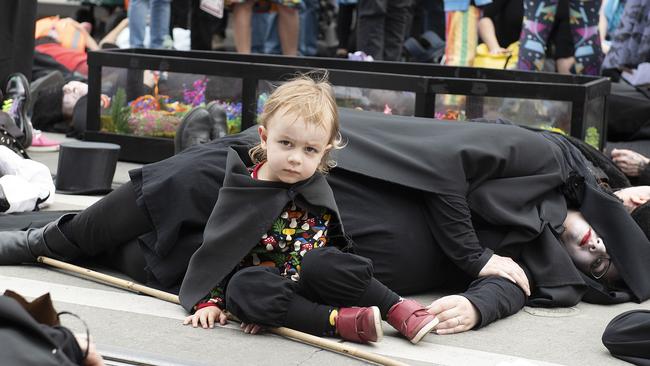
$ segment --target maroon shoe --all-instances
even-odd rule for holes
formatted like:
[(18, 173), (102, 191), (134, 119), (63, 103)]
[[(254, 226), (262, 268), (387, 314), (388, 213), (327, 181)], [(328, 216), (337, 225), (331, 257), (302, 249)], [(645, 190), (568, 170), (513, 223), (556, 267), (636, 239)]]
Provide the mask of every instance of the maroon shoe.
[(370, 307), (360, 307), (340, 308), (338, 312), (338, 316), (336, 320), (336, 329), (338, 333), (343, 339), (360, 343), (377, 342), (383, 337), (383, 331), (381, 325), (381, 316), (378, 307), (374, 306)]
[(424, 307), (415, 300), (404, 299), (392, 306), (388, 313), (387, 318), (388, 323), (390, 324), (415, 345), (438, 324), (438, 320), (435, 316), (428, 313)]

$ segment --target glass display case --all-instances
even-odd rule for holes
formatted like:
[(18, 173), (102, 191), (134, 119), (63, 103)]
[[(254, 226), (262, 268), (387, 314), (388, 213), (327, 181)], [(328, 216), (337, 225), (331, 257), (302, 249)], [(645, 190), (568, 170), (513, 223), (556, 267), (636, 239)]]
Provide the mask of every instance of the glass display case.
[(145, 163), (161, 160), (173, 154), (173, 138), (183, 116), (194, 107), (214, 102), (224, 107), (227, 115), (228, 133), (235, 133), (253, 125), (274, 85), (297, 73), (317, 69), (328, 69), (338, 106), (399, 115), (462, 121), (476, 119), (505, 119), (515, 124), (548, 129), (578, 137), (599, 148), (603, 145), (606, 134), (606, 100), (610, 87), (608, 79), (515, 71), (451, 67), (427, 64), (376, 62), (372, 63), (320, 58), (296, 58), (267, 55), (243, 55), (219, 52), (129, 49), (89, 52), (89, 85), (87, 129), (83, 137), (88, 140), (118, 143), (122, 146), (121, 160)]

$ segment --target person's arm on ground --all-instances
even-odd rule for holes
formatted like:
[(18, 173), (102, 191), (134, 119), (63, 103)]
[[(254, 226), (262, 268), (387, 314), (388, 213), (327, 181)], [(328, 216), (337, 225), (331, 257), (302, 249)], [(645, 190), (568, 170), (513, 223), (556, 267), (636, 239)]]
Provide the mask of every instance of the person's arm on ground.
[(223, 310), (225, 307), (224, 300), (224, 292), (222, 286), (217, 286), (204, 298), (197, 303), (194, 308), (195, 310), (194, 314), (187, 316), (184, 320), (183, 325), (187, 325), (191, 324), (194, 328), (200, 326), (205, 329), (214, 327), (215, 321), (219, 321), (219, 324), (224, 325), (227, 323), (227, 316)]
[(125, 18), (116, 26), (110, 31), (100, 40), (99, 45), (100, 49), (104, 44), (116, 44), (118, 35), (126, 28), (128, 27), (128, 18)]
[(510, 258), (497, 255), (490, 249), (481, 246), (471, 221), (471, 214), (465, 197), (453, 195), (427, 194), (424, 199), (428, 213), (428, 219), (432, 221), (432, 232), (437, 243), (454, 264), (473, 278), (491, 276), (501, 276), (520, 286), (526, 294), (530, 295), (530, 288), (528, 279), (522, 268)]
[(483, 327), (495, 321), (517, 313), (525, 304), (526, 297), (520, 287), (505, 278), (496, 276), (489, 276), (480, 278), (472, 282), (467, 290), (461, 294), (446, 296), (436, 300), (428, 307), (430, 313), (436, 315), (440, 322), (434, 330), (439, 334), (453, 334)]

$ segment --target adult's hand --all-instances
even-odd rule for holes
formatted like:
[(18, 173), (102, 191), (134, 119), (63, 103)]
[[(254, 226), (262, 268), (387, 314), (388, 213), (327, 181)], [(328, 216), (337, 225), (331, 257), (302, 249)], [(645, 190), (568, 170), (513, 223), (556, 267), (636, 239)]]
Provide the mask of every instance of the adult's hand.
[(105, 364), (102, 357), (97, 351), (94, 342), (87, 340), (85, 336), (75, 335), (75, 337), (80, 347), (82, 353), (86, 353), (86, 349), (88, 350), (87, 357), (83, 361), (83, 366), (104, 366)]
[(501, 276), (517, 284), (524, 292), (528, 296), (530, 296), (530, 286), (529, 281), (523, 269), (513, 260), (509, 257), (504, 257), (494, 254), (492, 256), (479, 273), (478, 277), (491, 276)]
[(427, 311), (431, 314), (436, 316), (439, 322), (433, 330), (438, 334), (449, 334), (458, 333), (473, 329), (478, 322), (480, 317), (479, 313), (475, 306), (466, 298), (460, 295), (449, 295), (436, 300), (432, 304), (427, 307)]
[(631, 177), (636, 177), (640, 175), (641, 171), (643, 171), (650, 161), (648, 158), (638, 153), (631, 150), (625, 149), (613, 149), (611, 153), (611, 157), (613, 161), (624, 174)]

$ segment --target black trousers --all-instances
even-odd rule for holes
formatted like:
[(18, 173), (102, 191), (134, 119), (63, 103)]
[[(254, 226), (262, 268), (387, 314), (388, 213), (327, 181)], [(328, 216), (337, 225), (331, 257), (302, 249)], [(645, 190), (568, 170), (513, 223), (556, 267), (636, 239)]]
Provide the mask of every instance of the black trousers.
[(145, 271), (146, 264), (144, 256), (137, 243), (137, 238), (141, 235), (151, 231), (153, 227), (148, 217), (136, 203), (136, 196), (131, 182), (127, 182), (97, 202), (67, 221), (61, 222), (59, 226), (65, 237), (80, 250), (75, 253), (70, 253), (70, 256), (81, 254), (88, 257), (96, 257), (109, 266), (130, 276), (134, 279), (144, 283), (148, 283), (148, 276)]
[(357, 50), (363, 51), (377, 60), (398, 61), (401, 56), (403, 43), (405, 36), (408, 24), (411, 18), (410, 12), (412, 0), (359, 0), (358, 5), (357, 46)]
[(5, 85), (7, 77), (12, 73), (19, 72), (24, 74), (31, 81), (32, 60), (34, 52), (34, 33), (37, 0), (3, 0), (0, 4), (2, 9), (0, 12), (0, 89), (4, 92)]
[(300, 280), (296, 282), (281, 276), (277, 268), (256, 266), (243, 269), (235, 273), (228, 283), (226, 290), (226, 309), (245, 322), (277, 327), (282, 326), (321, 336), (328, 327), (330, 310), (334, 307), (367, 306), (378, 306), (384, 318), (390, 307), (399, 301), (399, 296), (378, 281), (373, 276), (372, 262), (368, 259), (354, 254), (344, 253), (333, 247), (324, 247), (311, 250), (304, 256), (301, 266)]

